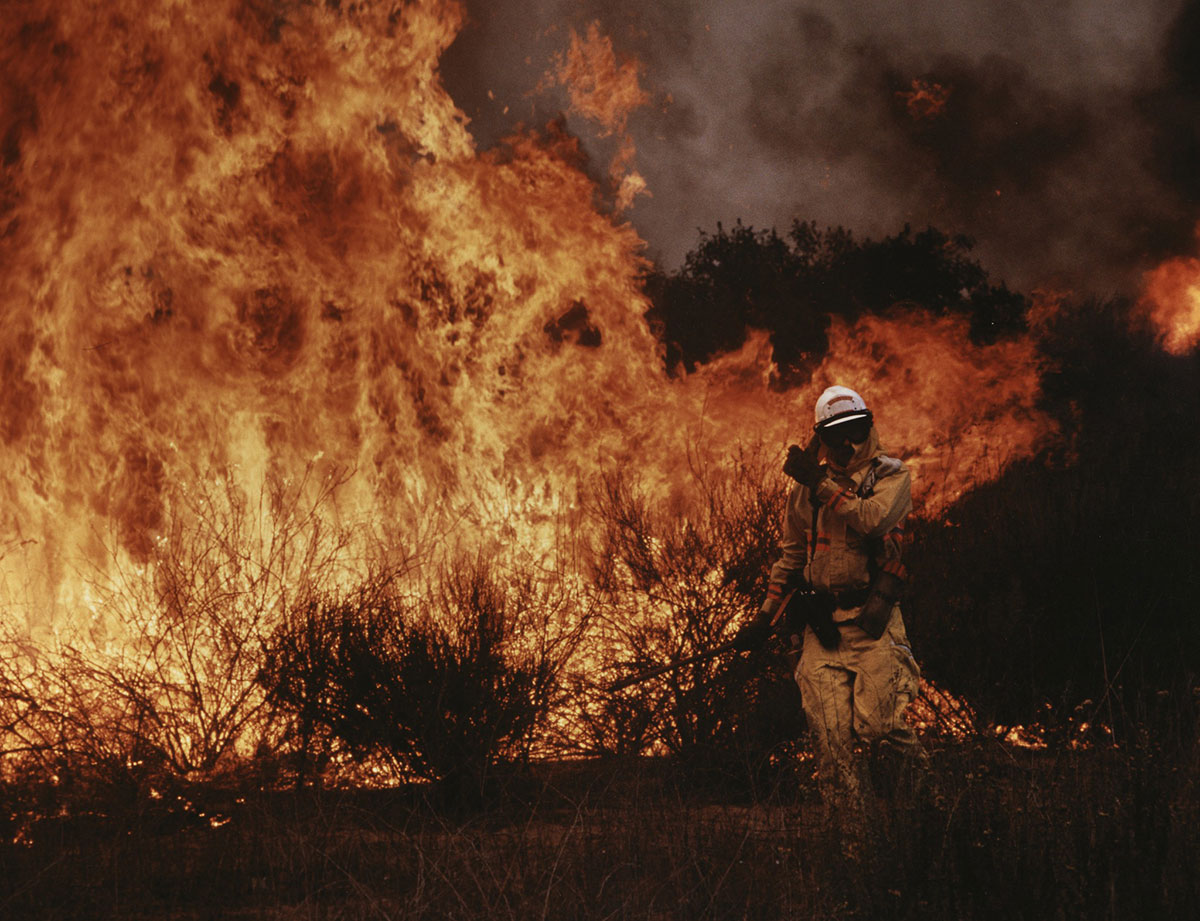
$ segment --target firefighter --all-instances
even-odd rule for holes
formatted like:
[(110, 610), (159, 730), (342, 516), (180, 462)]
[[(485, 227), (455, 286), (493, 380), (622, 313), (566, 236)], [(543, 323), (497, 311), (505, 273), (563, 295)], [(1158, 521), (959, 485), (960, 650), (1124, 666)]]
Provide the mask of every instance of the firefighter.
[(883, 453), (868, 405), (858, 393), (841, 385), (827, 388), (816, 403), (814, 435), (805, 450), (791, 445), (783, 470), (796, 481), (788, 498), (780, 557), (771, 570), (768, 594), (755, 620), (736, 635), (740, 648), (758, 647), (772, 632), (783, 598), (797, 588), (785, 613), (799, 656), (795, 672), (817, 760), (819, 781), (823, 794), (862, 794), (868, 775), (854, 753), (856, 743), (869, 743), (876, 761), (897, 769), (925, 760), (919, 741), (901, 714), (917, 693), (919, 670), (910, 648), (897, 599), (907, 575), (901, 557), (904, 520), (911, 509), (910, 474), (902, 462)]

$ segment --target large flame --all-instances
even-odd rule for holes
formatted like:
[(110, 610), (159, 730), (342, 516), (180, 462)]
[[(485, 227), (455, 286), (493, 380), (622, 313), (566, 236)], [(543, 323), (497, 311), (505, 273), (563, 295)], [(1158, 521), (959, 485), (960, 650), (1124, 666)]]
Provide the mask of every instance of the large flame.
[(869, 395), (885, 446), (907, 460), (914, 471), (915, 489), (926, 514), (936, 514), (974, 484), (994, 479), (1014, 460), (1031, 456), (1054, 427), (1050, 419), (1037, 407), (1041, 362), (1034, 339), (1012, 339), (988, 346), (975, 345), (969, 338), (969, 321), (959, 316), (933, 317), (922, 311), (906, 310), (883, 317), (864, 317), (851, 326), (840, 321), (832, 327), (830, 353), (816, 375), (817, 384), (843, 383)]
[[(934, 508), (1035, 446), (1047, 423), (1032, 409), (1038, 383), (1027, 345), (975, 349), (960, 322), (915, 313), (836, 328), (830, 357), (804, 392), (775, 395), (763, 337), (682, 382), (667, 379), (646, 323), (640, 240), (631, 227), (595, 210), (593, 183), (578, 169), (577, 143), (554, 127), (481, 153), (437, 75), (437, 61), (462, 23), (462, 9), (447, 0), (392, 4), (301, 4), (222, 0), (204, 5), (166, 2), (83, 3), (10, 3), (3, 26), (3, 185), (0, 189), (0, 258), (5, 266), (2, 404), (2, 588), (7, 604), (24, 603), (31, 626), (66, 614), (89, 598), (87, 571), (153, 565), (192, 496), (224, 477), (244, 496), (266, 496), (270, 482), (337, 496), (321, 514), (367, 525), (382, 543), (402, 547), (423, 540), (536, 551), (578, 504), (580, 484), (605, 466), (629, 465), (664, 492), (674, 489), (688, 444), (722, 452), (744, 438), (782, 445), (807, 431), (814, 395), (833, 379), (860, 388), (877, 407), (887, 443), (917, 467), (920, 489)], [(591, 56), (632, 86), (591, 31), (562, 58), (565, 80)], [(598, 108), (623, 133), (623, 108)]]

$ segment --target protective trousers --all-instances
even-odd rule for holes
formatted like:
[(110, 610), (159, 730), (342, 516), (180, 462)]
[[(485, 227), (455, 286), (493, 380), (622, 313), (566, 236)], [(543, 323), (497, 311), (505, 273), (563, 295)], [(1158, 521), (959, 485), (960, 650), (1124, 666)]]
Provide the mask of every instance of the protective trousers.
[[(885, 633), (876, 641), (853, 623), (840, 626), (841, 642), (835, 651), (824, 648), (810, 628), (805, 630), (801, 657), (795, 672), (818, 764), (818, 774), (824, 795), (846, 793), (857, 795), (864, 792), (854, 753), (855, 740), (874, 743), (905, 759), (924, 755), (918, 739), (901, 714), (918, 693), (919, 670), (911, 651), (898, 605), (893, 611)], [(840, 621), (858, 613), (839, 610), (834, 617)]]

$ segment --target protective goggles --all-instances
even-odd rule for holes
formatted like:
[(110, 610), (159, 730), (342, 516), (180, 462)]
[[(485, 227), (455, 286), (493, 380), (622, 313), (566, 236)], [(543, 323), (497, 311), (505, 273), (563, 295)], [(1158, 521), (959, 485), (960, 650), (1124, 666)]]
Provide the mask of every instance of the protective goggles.
[(864, 413), (860, 412), (831, 420), (815, 427), (815, 431), (821, 442), (829, 447), (835, 447), (846, 442), (854, 444), (860, 444), (866, 441), (869, 436), (872, 424), (872, 415), (868, 412)]

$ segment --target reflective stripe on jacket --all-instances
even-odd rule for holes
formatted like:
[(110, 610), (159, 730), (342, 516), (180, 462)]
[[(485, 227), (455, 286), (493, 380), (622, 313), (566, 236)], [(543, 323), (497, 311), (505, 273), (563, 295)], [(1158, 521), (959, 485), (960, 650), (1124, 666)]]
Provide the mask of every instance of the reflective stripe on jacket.
[(787, 583), (794, 574), (803, 574), (804, 580), (816, 590), (837, 593), (866, 588), (871, 579), (872, 548), (874, 544), (875, 564), (902, 577), (901, 548), (904, 519), (911, 510), (911, 476), (903, 463), (884, 454), (874, 429), (844, 470), (829, 464), (827, 477), (816, 489), (818, 513), (815, 544), (811, 549), (813, 503), (808, 489), (798, 484), (792, 488), (788, 501), (781, 544), (782, 556), (771, 569), (771, 585)]

